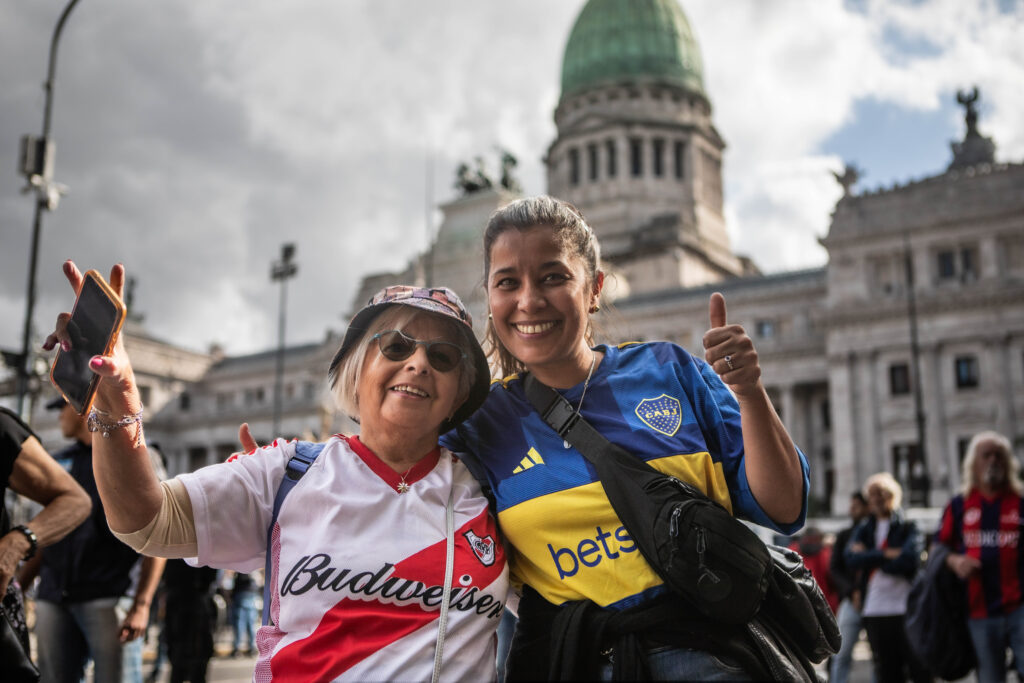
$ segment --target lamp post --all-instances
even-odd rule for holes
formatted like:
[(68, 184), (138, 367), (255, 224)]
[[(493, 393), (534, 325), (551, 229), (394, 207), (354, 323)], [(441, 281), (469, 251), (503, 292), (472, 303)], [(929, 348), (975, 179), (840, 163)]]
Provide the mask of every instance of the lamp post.
[(70, 0), (60, 16), (53, 33), (50, 45), (47, 79), (44, 84), (45, 96), (43, 128), (41, 137), (24, 136), (21, 141), (21, 170), (28, 180), (27, 191), (34, 191), (36, 199), (28, 277), (26, 311), (18, 369), (17, 412), (23, 415), (24, 399), (28, 391), (29, 380), (31, 376), (29, 349), (33, 314), (36, 295), (36, 269), (41, 226), (42, 210), (54, 210), (65, 189), (52, 180), (53, 163), (55, 146), (50, 139), (53, 93), (55, 79), (57, 48), (59, 39), (66, 21), (78, 0)]
[[(908, 314), (910, 325), (910, 345), (912, 366), (911, 368), (916, 431), (918, 443), (917, 462), (909, 462), (910, 484), (919, 483), (919, 492), (912, 485), (911, 498), (921, 497), (911, 501), (926, 506), (930, 503), (931, 475), (928, 466), (925, 441), (926, 435), (922, 393), (920, 366), (920, 349), (918, 333), (918, 322), (913, 259), (908, 234), (904, 233), (904, 264), (908, 294)], [(920, 468), (921, 476), (919, 482), (914, 481), (916, 467)]]
[(280, 436), (282, 405), (282, 390), (284, 365), (286, 307), (286, 280), (297, 273), (297, 266), (293, 261), (296, 246), (292, 243), (288, 243), (281, 246), (281, 260), (272, 264), (271, 275), (272, 281), (280, 281), (281, 285), (280, 294), (279, 315), (278, 346), (275, 379), (272, 439)]

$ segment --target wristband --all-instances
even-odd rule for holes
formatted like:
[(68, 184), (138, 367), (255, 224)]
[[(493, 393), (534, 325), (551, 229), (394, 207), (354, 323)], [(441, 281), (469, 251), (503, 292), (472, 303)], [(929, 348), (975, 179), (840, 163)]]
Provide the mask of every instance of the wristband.
[(38, 549), (38, 539), (35, 533), (30, 528), (25, 525), (17, 525), (12, 528), (11, 531), (17, 531), (23, 534), (30, 541), (30, 548), (22, 559), (25, 560), (31, 559), (36, 553)]

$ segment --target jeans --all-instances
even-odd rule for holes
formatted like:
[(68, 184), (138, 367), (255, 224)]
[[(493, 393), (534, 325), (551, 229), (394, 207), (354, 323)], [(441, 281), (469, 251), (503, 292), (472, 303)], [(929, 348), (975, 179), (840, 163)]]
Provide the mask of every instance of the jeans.
[(119, 640), (120, 625), (132, 603), (132, 598), (104, 598), (80, 603), (59, 604), (41, 600), (36, 602), (36, 623), (35, 628), (41, 683), (78, 683), (82, 680), (86, 663), (91, 658), (94, 663), (94, 680), (98, 683), (142, 683), (142, 657), (143, 637), (122, 646)]
[(1006, 650), (1008, 646), (1013, 652), (1018, 672), (1024, 664), (1024, 607), (1019, 607), (1009, 614), (1001, 616), (968, 620), (968, 626), (978, 662), (977, 673), (979, 683), (1000, 682), (1006, 680)]
[[(667, 647), (657, 647), (646, 652), (650, 681), (751, 681), (750, 676), (740, 667), (707, 652), (683, 648)], [(601, 667), (600, 681), (612, 681), (613, 665), (609, 662)]]
[(256, 609), (256, 592), (245, 591), (232, 596), (231, 608), (233, 631), (233, 651), (240, 651), (244, 633), (247, 640), (247, 646), (250, 651), (255, 651), (254, 625), (259, 616)]
[(860, 614), (849, 599), (844, 599), (840, 604), (837, 615), (837, 621), (842, 640), (840, 649), (831, 661), (829, 683), (847, 683), (851, 669), (853, 649), (859, 638), (862, 626)]

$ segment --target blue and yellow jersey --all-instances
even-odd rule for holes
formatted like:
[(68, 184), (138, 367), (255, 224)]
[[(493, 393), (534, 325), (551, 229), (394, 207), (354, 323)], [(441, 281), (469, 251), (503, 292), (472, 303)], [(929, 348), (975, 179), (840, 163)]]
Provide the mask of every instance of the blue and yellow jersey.
[[(514, 548), (513, 581), (530, 585), (552, 604), (584, 599), (615, 609), (625, 608), (666, 590), (615, 514), (592, 465), (575, 449), (567, 444), (534, 412), (517, 375), (492, 384), (486, 403), (463, 424), (442, 438), (442, 444), (455, 452), (473, 452), (485, 468), (496, 498), (500, 528)], [(760, 508), (749, 489), (744, 468), (744, 453), (738, 403), (710, 366), (674, 344), (658, 342), (596, 348), (606, 354), (591, 380), (580, 413), (606, 438), (648, 462), (654, 468), (694, 484), (738, 516), (788, 534), (803, 526), (809, 470), (804, 455), (800, 453), (804, 477), (804, 507), (796, 523), (778, 526)], [(560, 393), (575, 407), (579, 402), (583, 383)]]

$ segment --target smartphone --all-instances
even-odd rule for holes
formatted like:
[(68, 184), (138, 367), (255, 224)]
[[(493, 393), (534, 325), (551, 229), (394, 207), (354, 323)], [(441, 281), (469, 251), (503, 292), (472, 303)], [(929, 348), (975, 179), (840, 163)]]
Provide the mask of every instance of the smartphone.
[(59, 348), (51, 368), (51, 381), (78, 414), (85, 414), (91, 405), (100, 378), (89, 367), (89, 360), (96, 355), (109, 355), (114, 347), (126, 315), (126, 308), (120, 298), (97, 271), (89, 270), (84, 275), (84, 281), (75, 303), (67, 329), (70, 339), (71, 348), (68, 352)]

